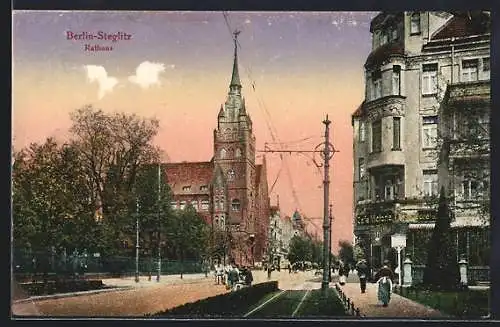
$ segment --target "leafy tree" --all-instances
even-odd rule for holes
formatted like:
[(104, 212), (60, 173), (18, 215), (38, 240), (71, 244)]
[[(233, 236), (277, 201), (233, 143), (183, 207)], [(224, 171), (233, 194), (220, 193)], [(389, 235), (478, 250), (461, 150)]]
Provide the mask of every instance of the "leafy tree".
[(345, 264), (353, 264), (355, 263), (353, 246), (352, 245), (349, 241), (344, 240), (340, 240), (339, 243), (339, 257), (344, 263)]
[(13, 168), (13, 216), (14, 248), (19, 249), (42, 251), (35, 256), (45, 272), (48, 273), (50, 253), (81, 248), (95, 251), (98, 247), (96, 235), (98, 229), (94, 217), (93, 203), (89, 200), (88, 183), (86, 176), (82, 173), (78, 151), (70, 144), (58, 145), (52, 138), (48, 138), (43, 144), (32, 143), (28, 148), (16, 153)]
[[(169, 223), (168, 241), (176, 253), (181, 262), (182, 266), (185, 259), (191, 259), (200, 260), (205, 253), (209, 241), (207, 229), (209, 228), (205, 221), (203, 219), (196, 211), (192, 205), (188, 205), (182, 210), (177, 210), (174, 214), (170, 224)], [(183, 276), (183, 271), (181, 271), (181, 279)]]
[(103, 221), (107, 228), (102, 228), (112, 233), (105, 238), (115, 241), (114, 249), (118, 248), (120, 242), (127, 237), (127, 228), (130, 224), (130, 204), (134, 201), (132, 193), (136, 176), (141, 166), (159, 161), (159, 151), (150, 144), (158, 131), (159, 124), (157, 119), (144, 119), (134, 115), (129, 115), (122, 113), (107, 114), (102, 111), (91, 106), (86, 106), (77, 110), (71, 114), (72, 125), (70, 129), (72, 133), (74, 142), (82, 155), (81, 162), (92, 186), (91, 191), (91, 198), (94, 203), (101, 203), (103, 214)]
[(313, 241), (311, 239), (310, 243), (311, 241), (310, 247), (311, 245), (311, 252), (312, 262), (316, 263), (321, 266), (323, 263), (323, 242)]
[(289, 248), (288, 259), (292, 264), (297, 262), (304, 261), (310, 261), (312, 257), (311, 244), (308, 238), (302, 237), (295, 235), (290, 242)]
[(457, 288), (459, 284), (459, 275), (458, 264), (456, 258), (456, 251), (450, 230), (452, 215), (448, 205), (448, 200), (446, 196), (444, 187), (441, 187), (439, 206), (437, 212), (437, 218), (431, 240), (428, 245), (427, 265), (424, 271), (423, 283), (433, 289), (440, 289), (451, 290)]

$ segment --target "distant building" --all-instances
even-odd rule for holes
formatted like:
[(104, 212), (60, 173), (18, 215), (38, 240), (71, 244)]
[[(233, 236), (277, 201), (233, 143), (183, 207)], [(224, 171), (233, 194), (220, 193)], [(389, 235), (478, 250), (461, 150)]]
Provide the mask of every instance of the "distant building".
[(270, 211), (265, 156), (261, 164), (256, 164), (255, 141), (250, 116), (246, 110), (245, 101), (241, 92), (242, 86), (239, 77), (237, 47), (235, 43), (233, 70), (225, 105), (221, 105), (217, 118), (217, 128), (213, 131), (214, 143), (214, 155), (210, 161), (198, 162), (167, 163), (162, 166), (173, 193), (172, 208), (183, 209), (187, 204), (191, 204), (215, 230), (226, 230), (227, 236), (228, 259), (247, 265), (262, 260), (266, 245)]
[[(372, 50), (365, 63), (365, 99), (352, 116), (354, 136), (354, 209), (356, 242), (361, 245), (373, 265), (380, 266), (384, 259), (390, 259), (395, 266), (395, 252), (391, 247), (391, 234), (399, 230), (407, 233), (406, 253), (416, 265), (426, 264), (426, 246), (434, 225), (437, 199), (441, 185), (445, 186), (451, 199), (454, 216), (452, 227), (457, 246), (457, 259), (463, 255), (475, 266), (488, 265), (489, 231), (489, 217), (480, 220), (479, 205), (484, 195), (489, 194), (488, 178), (480, 172), (489, 171), (489, 167), (483, 166), (473, 174), (466, 167), (472, 157), (477, 166), (489, 157), (488, 125), (490, 108), (490, 18), (487, 12), (382, 12), (372, 20), (370, 28), (372, 35)], [(471, 141), (479, 145), (465, 153), (459, 149)]]

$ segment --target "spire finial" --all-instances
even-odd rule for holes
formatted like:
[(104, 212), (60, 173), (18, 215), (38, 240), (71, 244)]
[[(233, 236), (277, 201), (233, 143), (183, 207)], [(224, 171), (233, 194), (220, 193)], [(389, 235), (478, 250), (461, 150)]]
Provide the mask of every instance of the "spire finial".
[(236, 29), (233, 33), (234, 37), (234, 48), (235, 46), (234, 55), (234, 59), (232, 77), (230, 85), (230, 87), (236, 86), (241, 88), (241, 84), (239, 76), (238, 68), (238, 64), (237, 53), (238, 43), (237, 38), (241, 31), (237, 30)]

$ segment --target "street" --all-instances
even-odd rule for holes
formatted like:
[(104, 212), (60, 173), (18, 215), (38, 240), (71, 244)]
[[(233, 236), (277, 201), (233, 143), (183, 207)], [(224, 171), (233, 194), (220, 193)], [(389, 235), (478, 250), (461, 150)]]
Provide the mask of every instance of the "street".
[[(136, 284), (132, 278), (102, 280), (105, 284), (110, 286), (131, 287), (131, 289), (111, 291), (101, 293), (51, 299), (41, 299), (24, 302), (20, 302), (12, 304), (12, 311), (14, 315), (44, 316), (85, 316), (98, 317), (121, 316), (140, 316), (165, 310), (190, 302), (225, 293), (227, 292), (224, 285), (216, 285), (214, 277), (210, 273), (207, 278), (202, 274), (184, 275), (182, 280), (179, 275), (162, 276), (160, 283), (156, 282), (154, 277), (150, 282), (146, 277), (142, 277), (140, 283)], [(279, 280), (279, 287), (283, 289), (290, 289), (296, 287), (312, 277), (312, 272), (290, 273), (282, 270), (281, 272), (274, 271), (270, 280)], [(268, 281), (266, 271), (254, 271), (254, 284)]]

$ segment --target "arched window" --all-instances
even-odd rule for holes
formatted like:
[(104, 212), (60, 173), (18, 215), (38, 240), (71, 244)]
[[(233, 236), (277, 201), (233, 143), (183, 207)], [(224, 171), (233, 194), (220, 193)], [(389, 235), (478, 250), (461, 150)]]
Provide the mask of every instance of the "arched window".
[(233, 169), (230, 169), (227, 173), (227, 177), (229, 181), (234, 180), (235, 176), (235, 173)]
[(223, 230), (225, 226), (225, 220), (223, 216), (221, 216), (219, 220), (220, 224), (220, 226)]
[(222, 195), (219, 201), (219, 208), (220, 210), (224, 210), (224, 198)]
[(239, 211), (240, 209), (240, 201), (237, 199), (233, 199), (231, 205), (233, 211)]
[(220, 158), (222, 159), (226, 158), (227, 154), (227, 152), (224, 148), (220, 150)]
[(218, 226), (219, 224), (219, 219), (217, 215), (214, 220), (214, 226)]
[(239, 148), (237, 148), (235, 152), (235, 156), (236, 158), (240, 158), (242, 155), (241, 149)]
[(421, 30), (420, 15), (420, 13), (416, 12), (411, 15), (410, 26), (410, 33), (411, 35), (416, 34), (420, 34)]

